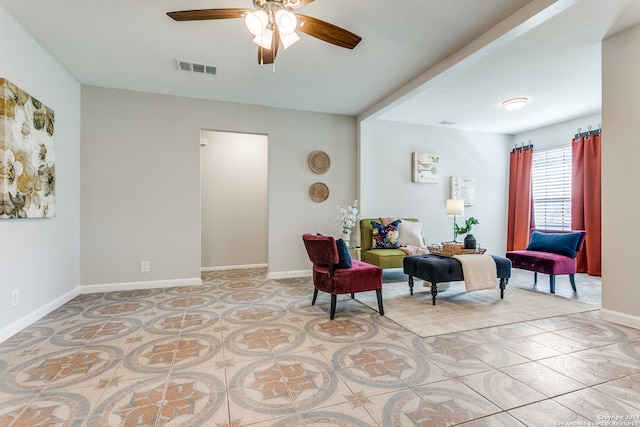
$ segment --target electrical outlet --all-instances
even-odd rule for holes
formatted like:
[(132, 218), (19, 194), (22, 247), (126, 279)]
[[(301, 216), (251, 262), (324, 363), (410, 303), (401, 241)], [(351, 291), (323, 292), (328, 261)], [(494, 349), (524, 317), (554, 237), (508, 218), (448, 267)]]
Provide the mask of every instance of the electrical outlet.
[(17, 290), (13, 290), (11, 294), (11, 306), (14, 307), (18, 305), (19, 303), (19, 291)]
[(140, 272), (145, 273), (150, 272), (150, 261), (148, 260), (142, 260), (140, 263)]

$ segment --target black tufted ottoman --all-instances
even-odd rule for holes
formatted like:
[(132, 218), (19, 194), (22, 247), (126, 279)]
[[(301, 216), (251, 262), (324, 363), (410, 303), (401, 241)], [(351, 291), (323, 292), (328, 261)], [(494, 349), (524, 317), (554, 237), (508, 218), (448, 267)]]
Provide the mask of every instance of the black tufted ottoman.
[[(411, 296), (413, 293), (414, 277), (431, 282), (431, 292), (434, 306), (436, 303), (437, 287), (437, 283), (456, 281), (462, 281), (464, 278), (461, 264), (455, 258), (431, 254), (419, 255), (408, 256), (404, 258), (403, 263), (404, 273), (409, 276), (409, 284)], [(511, 274), (511, 261), (503, 257), (491, 255), (496, 264), (497, 272), (497, 278), (500, 279), (500, 284), (501, 300), (504, 296), (504, 291), (506, 283)]]

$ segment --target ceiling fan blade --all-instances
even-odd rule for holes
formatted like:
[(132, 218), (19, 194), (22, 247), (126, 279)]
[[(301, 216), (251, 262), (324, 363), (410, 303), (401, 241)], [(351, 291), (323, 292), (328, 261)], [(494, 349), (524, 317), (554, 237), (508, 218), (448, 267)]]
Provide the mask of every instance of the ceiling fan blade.
[(289, 1), (289, 5), (292, 9), (296, 9), (310, 3), (314, 1), (315, 0), (291, 0)]
[(220, 19), (241, 18), (252, 11), (251, 9), (229, 8), (223, 8), (219, 9), (210, 9), (190, 10), (170, 12), (167, 13), (168, 16), (177, 21), (186, 21), (209, 20)]
[(275, 60), (280, 40), (279, 32), (276, 29), (273, 34), (272, 43), (272, 49), (266, 49), (260, 46), (258, 48), (258, 62), (260, 65), (269, 64), (273, 64)]
[(362, 39), (361, 37), (346, 30), (324, 21), (304, 15), (297, 14), (298, 21), (298, 25), (297, 29), (311, 36), (315, 37), (324, 41), (344, 48), (353, 49)]
[(258, 65), (273, 64), (275, 60), (275, 58), (273, 54), (272, 56), (272, 51), (259, 46), (258, 49)]

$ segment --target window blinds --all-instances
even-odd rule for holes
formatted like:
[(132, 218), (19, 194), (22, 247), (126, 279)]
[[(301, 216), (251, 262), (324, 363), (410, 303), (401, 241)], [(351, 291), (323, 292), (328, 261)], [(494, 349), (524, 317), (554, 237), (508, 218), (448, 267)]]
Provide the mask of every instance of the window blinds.
[(571, 146), (533, 152), (532, 161), (532, 192), (535, 228), (558, 230), (571, 230)]

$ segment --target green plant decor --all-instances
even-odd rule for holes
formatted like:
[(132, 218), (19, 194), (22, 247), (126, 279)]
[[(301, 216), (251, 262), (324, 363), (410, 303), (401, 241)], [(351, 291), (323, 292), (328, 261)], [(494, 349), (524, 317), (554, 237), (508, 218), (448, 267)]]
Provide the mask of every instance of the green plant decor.
[(454, 224), (454, 229), (456, 236), (463, 234), (465, 234), (470, 233), (473, 225), (475, 225), (479, 224), (479, 221), (473, 217), (469, 217), (465, 222), (465, 226), (461, 227), (456, 224)]

